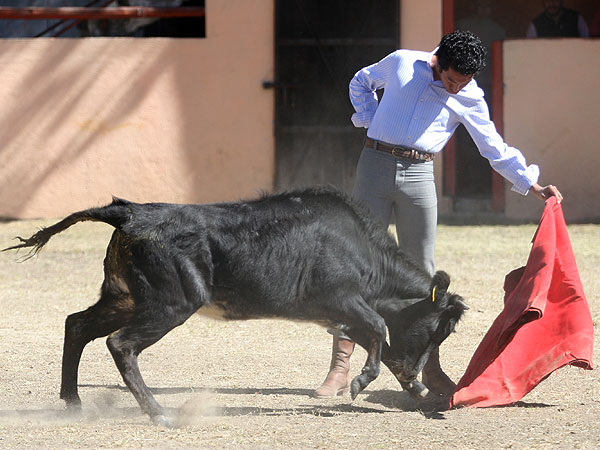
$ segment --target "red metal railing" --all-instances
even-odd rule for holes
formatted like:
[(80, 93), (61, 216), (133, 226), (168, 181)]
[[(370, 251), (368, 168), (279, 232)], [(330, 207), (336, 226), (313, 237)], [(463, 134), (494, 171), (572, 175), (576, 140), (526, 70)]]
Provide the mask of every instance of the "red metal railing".
[(188, 17), (201, 17), (205, 15), (205, 8), (201, 7), (116, 7), (112, 8), (92, 7), (59, 7), (55, 8), (43, 7), (28, 7), (24, 8), (10, 7), (0, 7), (0, 19), (23, 19), (27, 20), (44, 19), (82, 20), (91, 19), (105, 19), (148, 18), (152, 17), (161, 18)]
[(40, 7), (0, 7), (0, 19), (18, 19), (27, 20), (50, 19), (57, 19), (61, 20), (35, 36), (40, 37), (59, 27), (63, 26), (51, 36), (58, 37), (82, 21), (89, 19), (165, 18), (205, 17), (205, 9), (201, 7), (119, 7), (105, 8), (116, 0), (106, 0), (98, 6), (99, 0), (93, 0), (84, 7), (58, 7), (54, 8)]

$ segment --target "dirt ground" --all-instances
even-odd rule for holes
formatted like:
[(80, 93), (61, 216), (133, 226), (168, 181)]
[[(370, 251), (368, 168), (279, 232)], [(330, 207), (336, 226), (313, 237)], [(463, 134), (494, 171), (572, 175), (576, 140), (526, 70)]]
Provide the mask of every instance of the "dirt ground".
[[(172, 429), (152, 425), (125, 387), (102, 338), (90, 344), (83, 355), (79, 379), (83, 408), (81, 416), (68, 416), (58, 396), (64, 320), (67, 315), (85, 308), (96, 301), (102, 276), (102, 259), (112, 228), (102, 224), (79, 224), (53, 239), (37, 258), (19, 264), (14, 253), (0, 253), (0, 305), (4, 312), (0, 325), (0, 448), (304, 448), (497, 449), (501, 448), (600, 449), (600, 379), (598, 372), (566, 367), (553, 374), (517, 404), (498, 408), (464, 408), (446, 411), (438, 398), (418, 403), (407, 396), (384, 366), (380, 376), (353, 403), (349, 396), (326, 400), (312, 399), (311, 392), (324, 379), (329, 361), (331, 338), (317, 325), (277, 321), (218, 322), (195, 316), (144, 352), (139, 360), (146, 382), (179, 425)], [(502, 307), (504, 274), (526, 262), (535, 225), (523, 226), (439, 226), (436, 265), (452, 274), (451, 289), (463, 295), (472, 309), (441, 348), (442, 364), (455, 381), (463, 374), (473, 352)], [(595, 324), (600, 316), (600, 282), (596, 273), (600, 265), (600, 225), (578, 225), (568, 227)], [(13, 236), (27, 236), (52, 221), (19, 221), (0, 224), (0, 248), (13, 244)], [(360, 348), (352, 358), (352, 374), (358, 374), (367, 354)]]

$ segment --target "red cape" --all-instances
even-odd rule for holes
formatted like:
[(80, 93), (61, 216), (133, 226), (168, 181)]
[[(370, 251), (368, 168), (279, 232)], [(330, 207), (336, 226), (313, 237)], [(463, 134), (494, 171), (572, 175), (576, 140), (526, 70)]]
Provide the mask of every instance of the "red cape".
[(590, 311), (583, 290), (560, 204), (556, 203), (555, 197), (550, 197), (547, 201), (526, 266), (509, 273), (505, 279), (505, 290), (504, 309), (494, 322), (474, 354), (450, 401), (450, 406), (469, 406), (484, 407), (509, 404), (519, 400), (556, 369), (568, 364), (592, 370), (593, 326)]

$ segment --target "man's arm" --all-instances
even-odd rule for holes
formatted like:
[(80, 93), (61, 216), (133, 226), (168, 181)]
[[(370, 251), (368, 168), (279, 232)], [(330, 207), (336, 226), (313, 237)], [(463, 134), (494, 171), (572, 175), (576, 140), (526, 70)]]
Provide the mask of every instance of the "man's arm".
[(578, 28), (579, 36), (583, 38), (589, 38), (589, 29), (587, 24), (584, 18), (580, 15), (578, 15)]
[(462, 121), (476, 144), (482, 156), (486, 157), (494, 170), (513, 183), (513, 190), (524, 195), (531, 192), (543, 201), (550, 196), (556, 196), (558, 203), (562, 201), (563, 197), (559, 190), (553, 185), (542, 186), (538, 184), (539, 168), (535, 165), (528, 166), (522, 153), (516, 148), (508, 146), (497, 132), (495, 126), (489, 117), (489, 113), (486, 102), (481, 98), (476, 107), (471, 108), (471, 113), (462, 117)]
[(395, 59), (397, 58), (396, 53), (392, 53), (379, 62), (371, 65), (362, 69), (356, 73), (350, 82), (349, 87), (349, 92), (350, 100), (356, 112), (352, 117), (352, 121), (355, 127), (361, 127), (368, 128), (379, 104), (376, 90), (385, 87), (386, 81), (389, 74), (396, 65)]
[(535, 25), (532, 23), (530, 23), (527, 30), (526, 34), (526, 38), (537, 38), (537, 31)]

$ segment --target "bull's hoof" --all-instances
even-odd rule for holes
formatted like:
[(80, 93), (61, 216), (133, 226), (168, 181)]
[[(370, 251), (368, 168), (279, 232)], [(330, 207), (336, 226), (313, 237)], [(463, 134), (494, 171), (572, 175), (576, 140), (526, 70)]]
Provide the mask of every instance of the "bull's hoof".
[(358, 395), (368, 384), (369, 383), (364, 383), (361, 379), (361, 375), (360, 375), (358, 376), (357, 376), (352, 380), (350, 389), (351, 395), (352, 400), (354, 400)]
[(65, 399), (66, 403), (66, 411), (73, 414), (80, 413), (82, 409), (82, 405), (81, 401), (78, 396), (77, 398)]
[(432, 374), (428, 374), (423, 371), (422, 377), (422, 381), (432, 393), (445, 396), (451, 396), (454, 392), (456, 388), (456, 384), (441, 370)]
[(82, 416), (82, 410), (81, 405), (71, 405), (67, 404), (64, 413), (63, 418), (64, 416), (67, 420), (71, 420), (75, 421), (79, 420)]
[(352, 400), (356, 400), (355, 399), (362, 390), (359, 383), (354, 379), (351, 384), (351, 396)]
[(429, 392), (429, 390), (427, 387), (417, 380), (413, 380), (412, 382), (406, 383), (401, 383), (403, 389), (408, 392), (410, 396), (418, 400), (421, 400), (425, 398)]
[(157, 416), (152, 416), (152, 422), (156, 425), (165, 427), (170, 428), (174, 428), (175, 424), (173, 420), (163, 415), (155, 415)]

